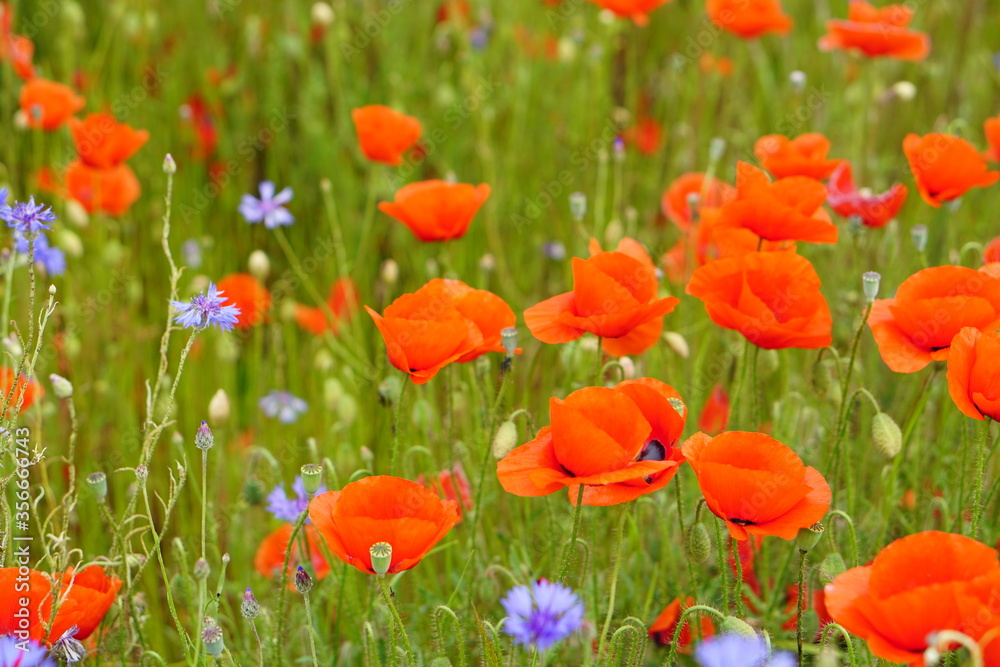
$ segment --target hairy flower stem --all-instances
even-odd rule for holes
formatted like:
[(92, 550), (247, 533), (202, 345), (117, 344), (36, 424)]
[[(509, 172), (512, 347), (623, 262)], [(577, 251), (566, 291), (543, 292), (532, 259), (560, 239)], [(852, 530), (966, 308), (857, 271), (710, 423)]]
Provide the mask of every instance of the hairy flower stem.
[(874, 304), (869, 302), (854, 337), (847, 367), (841, 381), (841, 400), (840, 413), (835, 431), (836, 437), (832, 452), (833, 459), (831, 480), (832, 480), (833, 505), (836, 505), (839, 486), (839, 476), (840, 462), (842, 458), (841, 446), (846, 430), (851, 401), (847, 399), (858, 349), (863, 332)]
[(395, 475), (399, 453), (399, 434), (402, 422), (401, 419), (402, 407), (406, 390), (410, 382), (407, 377), (403, 382), (394, 407), (392, 423), (392, 448), (390, 458), (389, 475)]
[(796, 607), (796, 633), (798, 662), (799, 666), (803, 664), (803, 638), (802, 625), (805, 602), (804, 588), (807, 552), (800, 550), (799, 552), (800, 556), (798, 572), (798, 585)]
[(279, 580), (280, 589), (277, 613), (278, 618), (272, 643), (275, 649), (274, 655), (279, 659), (279, 665), (283, 663), (282, 650), (284, 621), (285, 621), (284, 605), (285, 597), (288, 587), (288, 572), (291, 555), (296, 536), (302, 528), (308, 515), (308, 511), (302, 511), (298, 518), (289, 537), (288, 546), (286, 547), (284, 559)]
[(718, 548), (719, 560), (719, 568), (722, 579), (723, 601), (723, 607), (727, 613), (731, 613), (730, 600), (730, 595), (728, 571), (728, 565), (725, 561), (726, 557), (726, 552), (722, 529), (724, 522), (720, 519), (715, 522), (716, 536)]
[(974, 481), (973, 512), (971, 528), (971, 535), (972, 539), (978, 539), (979, 527), (983, 509), (982, 496), (984, 485), (984, 472), (987, 446), (990, 439), (990, 431), (991, 419), (986, 416), (981, 429), (978, 445)]
[(311, 656), (313, 667), (319, 667), (316, 648), (315, 637), (315, 630), (313, 622), (309, 594), (304, 592), (303, 596), (305, 605), (306, 619)]
[(618, 527), (618, 537), (612, 570), (608, 604), (608, 608), (599, 641), (597, 655), (599, 661), (604, 654), (604, 650), (614, 611), (617, 587), (618, 575), (623, 555), (624, 534), (631, 504), (628, 504), (622, 512)]
[(570, 542), (565, 546), (559, 572), (557, 579), (558, 583), (564, 583), (575, 552), (581, 517), (581, 512), (583, 504), (584, 489), (584, 485), (579, 485), (577, 499), (574, 509), (573, 522)]
[(752, 394), (751, 407), (751, 413), (753, 421), (750, 425), (750, 430), (755, 431), (761, 428), (762, 421), (759, 391), (760, 392), (758, 372), (758, 360), (760, 348), (754, 344), (751, 354), (751, 390)]
[(688, 622), (688, 617), (697, 612), (706, 613), (712, 615), (719, 621), (725, 620), (725, 614), (714, 608), (704, 605), (693, 605), (682, 611), (674, 629), (674, 633), (670, 642), (670, 648), (667, 657), (663, 663), (663, 667), (670, 667), (677, 664), (677, 655), (680, 638), (681, 633)]
[(737, 616), (742, 618), (744, 614), (743, 603), (743, 572), (742, 559), (739, 553), (738, 541), (734, 538), (730, 539), (730, 550), (736, 569), (734, 593)]
[(405, 648), (408, 664), (413, 664), (415, 656), (404, 625), (397, 608), (393, 600), (391, 592), (384, 576), (376, 576), (380, 591), (383, 599), (388, 608), (401, 637)]

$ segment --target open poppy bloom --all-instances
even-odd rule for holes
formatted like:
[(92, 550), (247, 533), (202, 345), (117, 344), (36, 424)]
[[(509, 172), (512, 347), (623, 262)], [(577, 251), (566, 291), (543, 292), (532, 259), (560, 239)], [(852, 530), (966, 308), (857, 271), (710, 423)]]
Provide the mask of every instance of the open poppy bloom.
[(832, 20), (827, 22), (828, 33), (819, 39), (819, 49), (826, 51), (838, 49), (859, 52), (868, 57), (888, 57), (902, 60), (917, 61), (925, 59), (930, 51), (930, 38), (924, 33), (907, 29), (914, 11), (905, 5), (893, 5), (877, 8), (865, 1), (851, 0), (847, 20)]
[(590, 0), (603, 9), (608, 10), (621, 17), (632, 19), (636, 25), (643, 26), (648, 24), (648, 13), (666, 3), (670, 0)]
[(311, 307), (300, 304), (295, 304), (294, 317), (299, 326), (316, 335), (321, 336), (328, 332), (336, 334), (341, 323), (348, 320), (357, 307), (358, 299), (357, 291), (352, 280), (348, 277), (344, 277), (337, 280), (332, 287), (327, 299), (327, 305), (334, 318), (332, 322), (325, 308), (317, 307)]
[(12, 394), (12, 385), (15, 371), (8, 367), (0, 367), (0, 402), (6, 402), (9, 395), (10, 397), (9, 409), (20, 404), (20, 413), (25, 411), (45, 394), (42, 386), (34, 380), (30, 380), (23, 374), (18, 376), (16, 384)]
[(181, 107), (180, 112), (181, 117), (194, 133), (194, 142), (191, 148), (192, 159), (199, 161), (207, 161), (215, 154), (219, 139), (218, 131), (216, 127), (215, 114), (201, 95), (191, 95)]
[(831, 617), (853, 634), (866, 640), (873, 654), (888, 661), (917, 667), (923, 665), (928, 635), (948, 628), (966, 634), (977, 641), (992, 627), (997, 627), (996, 610), (989, 607), (1000, 593), (1000, 571), (996, 550), (966, 536), (935, 531), (928, 531), (906, 536), (887, 545), (869, 565), (849, 569), (825, 586), (825, 605)]
[(415, 145), (422, 132), (422, 126), (417, 119), (383, 105), (370, 105), (352, 110), (352, 118), (362, 151), (369, 160), (399, 167), (403, 161), (402, 155)]
[(217, 287), (226, 296), (225, 305), (235, 305), (241, 312), (236, 316), (237, 320), (236, 327), (246, 330), (254, 327), (264, 322), (266, 314), (271, 306), (271, 296), (268, 290), (253, 275), (245, 273), (235, 273), (227, 276), (220, 280)]
[(716, 384), (713, 389), (704, 406), (698, 421), (698, 429), (711, 435), (716, 435), (726, 430), (730, 416), (731, 408), (729, 396), (722, 384)]
[[(263, 540), (257, 550), (254, 561), (254, 567), (262, 575), (269, 578), (279, 577), (284, 563), (289, 541), (294, 527), (292, 523), (284, 523)], [(308, 557), (317, 579), (322, 579), (329, 573), (330, 567), (323, 555), (319, 540), (319, 535), (313, 525), (307, 524), (300, 529), (305, 534), (309, 552)], [(298, 536), (292, 547), (287, 570), (285, 576), (290, 578), (298, 567), (306, 560), (301, 553), (301, 540)]]
[(614, 387), (586, 387), (571, 393), (566, 399), (550, 398), (550, 426), (542, 428), (533, 440), (514, 449), (497, 464), (499, 482), (508, 493), (529, 497), (548, 495), (566, 487), (571, 501), (575, 506), (581, 484), (584, 505), (612, 505), (628, 502), (664, 487), (676, 473), (684, 459), (677, 445), (685, 423), (687, 411), (679, 395), (672, 387), (650, 377), (620, 383)]
[(427, 487), (446, 500), (456, 501), (461, 516), (463, 508), (466, 512), (473, 510), (473, 501), (470, 483), (461, 463), (457, 462), (449, 469), (443, 470), (429, 480), (425, 480), (423, 475), (418, 476), (417, 483)]
[(101, 211), (113, 216), (124, 215), (141, 195), (141, 187), (135, 174), (129, 166), (123, 163), (111, 168), (100, 169), (89, 166), (80, 160), (74, 160), (67, 167), (64, 175), (65, 191), (69, 197), (79, 202), (87, 212)]
[(136, 130), (126, 124), (118, 123), (112, 114), (104, 113), (91, 113), (83, 120), (69, 118), (69, 127), (80, 159), (88, 166), (103, 169), (115, 167), (129, 158), (148, 141), (149, 133), (145, 130)]
[(737, 198), (722, 207), (719, 215), (718, 226), (742, 228), (749, 230), (762, 239), (772, 241), (794, 240), (815, 243), (837, 243), (838, 231), (822, 207), (827, 197), (827, 188), (817, 180), (801, 176), (794, 176), (770, 182), (763, 170), (741, 161), (737, 169)]
[(1000, 342), (1000, 337), (995, 330), (982, 331), (969, 327), (961, 330), (953, 339), (948, 357), (948, 366), (947, 375), (949, 392), (954, 402), (961, 412), (967, 416), (981, 421), (988, 417), (994, 420), (1000, 420)]
[(3, 48), (0, 48), (0, 60), (9, 57), (14, 68), (15, 74), (24, 81), (32, 79), (35, 75), (35, 70), (32, 63), (34, 52), (34, 44), (29, 38), (18, 35), (11, 35), (5, 38), (0, 34), (0, 40), (6, 39), (6, 54), (2, 53)]
[(614, 356), (634, 355), (644, 353), (658, 340), (663, 326), (662, 317), (671, 312), (680, 299), (673, 297), (659, 298), (656, 270), (644, 248), (634, 239), (626, 238), (620, 242), (617, 250), (602, 252), (594, 240), (590, 244), (590, 259), (572, 258), (574, 283), (573, 290), (538, 303), (524, 311), (524, 320), (532, 334), (540, 341), (551, 344), (565, 343), (577, 339), (588, 332), (604, 339), (603, 350)]
[(821, 520), (828, 510), (831, 502), (831, 491), (823, 476), (813, 468), (805, 466), (794, 451), (782, 443), (762, 433), (730, 431), (711, 437), (703, 433), (696, 433), (683, 444), (682, 451), (695, 473), (708, 508), (726, 522), (731, 536), (738, 540), (747, 540), (750, 535), (774, 536), (789, 540), (796, 538), (800, 529), (809, 527)]
[(663, 142), (664, 134), (663, 128), (657, 121), (647, 116), (640, 116), (637, 122), (623, 133), (623, 138), (626, 143), (634, 146), (642, 153), (646, 155), (655, 155), (660, 149)]
[(701, 217), (696, 211), (703, 208), (716, 208), (736, 198), (736, 191), (733, 186), (716, 178), (706, 183), (707, 174), (699, 172), (684, 173), (672, 182), (661, 198), (661, 209), (665, 216), (681, 230), (686, 230)]
[(986, 331), (1000, 327), (1000, 281), (987, 273), (986, 266), (979, 270), (958, 266), (933, 267), (919, 271), (908, 278), (900, 285), (894, 298), (878, 300), (874, 302), (868, 322), (883, 360), (890, 369), (896, 372), (909, 373), (920, 371), (932, 361), (946, 360), (954, 338), (964, 326)]
[(433, 491), (412, 481), (390, 476), (370, 476), (348, 484), (340, 491), (329, 491), (313, 498), (309, 506), (309, 516), (331, 551), (346, 563), (364, 572), (373, 574), (370, 550), (373, 545), (384, 542), (391, 546), (391, 560), (386, 574), (393, 574), (413, 568), (451, 529), (460, 519), (456, 501), (440, 499)]
[(57, 129), (85, 105), (85, 99), (68, 86), (41, 78), (33, 78), (24, 83), (20, 91), (19, 104), (27, 119), (28, 127), (52, 131)]
[(984, 153), (984, 158), (994, 162), (1000, 162), (1000, 116), (989, 118), (984, 121), (984, 131), (988, 145), (988, 149)]
[(437, 180), (430, 180), (405, 185), (395, 193), (394, 202), (379, 202), (379, 210), (407, 226), (420, 241), (446, 241), (464, 236), (474, 216), (489, 197), (492, 188), (486, 184), (474, 185)]
[(755, 38), (770, 32), (781, 34), (789, 33), (794, 21), (784, 13), (779, 0), (708, 0), (706, 8), (711, 21), (718, 27), (745, 39)]
[(846, 162), (841, 159), (828, 159), (827, 155), (830, 149), (830, 141), (821, 133), (806, 133), (792, 139), (777, 134), (763, 136), (755, 142), (754, 153), (766, 170), (779, 179), (795, 176), (802, 176), (822, 181), (827, 179), (838, 166)]
[(831, 344), (832, 319), (828, 305), (820, 290), (821, 282), (812, 265), (807, 259), (791, 252), (750, 252), (742, 255), (724, 258), (709, 263), (695, 271), (687, 287), (687, 292), (703, 301), (710, 318), (719, 326), (736, 331), (753, 344), (765, 349), (801, 348), (806, 349), (822, 348)]
[(982, 252), (984, 264), (996, 263), (1000, 262), (1000, 236), (994, 238), (985, 245)]
[[(660, 614), (649, 627), (648, 632), (649, 636), (662, 646), (669, 646), (673, 639), (680, 616), (684, 609), (694, 606), (696, 603), (693, 597), (688, 596), (682, 605), (681, 598), (675, 598)], [(678, 637), (678, 651), (687, 654), (691, 653), (693, 633), (690, 624), (687, 620)], [(701, 615), (699, 621), (702, 639), (715, 635), (715, 627), (711, 618), (705, 615)]]
[[(20, 580), (17, 567), (0, 568), (0, 635), (13, 634), (17, 631), (27, 629), (30, 638), (48, 643), (54, 642), (75, 625), (78, 629), (74, 636), (77, 640), (84, 640), (94, 633), (113, 603), (122, 584), (121, 580), (107, 576), (102, 566), (91, 565), (78, 572), (68, 571), (62, 575), (58, 594), (60, 601), (54, 622), (47, 637), (42, 636), (51, 616), (53, 592), (49, 576), (34, 570), (29, 571), (27, 577), (28, 590), (24, 591), (15, 587)], [(14, 614), (23, 608), (27, 611), (28, 628), (24, 627)], [(27, 605), (19, 604), (22, 599), (28, 599)]]
[(865, 226), (876, 228), (882, 227), (895, 217), (905, 202), (909, 191), (904, 184), (894, 183), (890, 189), (880, 194), (865, 195), (858, 191), (854, 182), (850, 163), (844, 161), (831, 175), (827, 184), (828, 190), (827, 204), (837, 213), (846, 218), (857, 216)]
[(1000, 180), (1000, 172), (988, 170), (985, 160), (969, 142), (956, 136), (940, 133), (930, 133), (921, 137), (915, 134), (909, 134), (904, 138), (903, 148), (921, 197), (931, 206), (938, 207), (943, 203), (961, 197), (971, 188), (988, 186)]

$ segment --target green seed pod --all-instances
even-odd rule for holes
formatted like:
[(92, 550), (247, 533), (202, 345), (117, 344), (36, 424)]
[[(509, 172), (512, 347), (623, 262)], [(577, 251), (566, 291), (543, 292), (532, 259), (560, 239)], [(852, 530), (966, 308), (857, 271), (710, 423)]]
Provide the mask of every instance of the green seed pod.
[(902, 433), (900, 427), (890, 416), (883, 412), (879, 412), (873, 419), (871, 429), (872, 440), (876, 448), (887, 458), (891, 459), (898, 455), (902, 447)]
[(711, 553), (711, 540), (707, 529), (700, 521), (691, 525), (685, 533), (684, 540), (684, 548), (685, 554), (689, 561), (695, 564), (700, 564), (705, 562), (709, 557)]
[(323, 466), (318, 464), (307, 464), (302, 466), (300, 470), (304, 488), (306, 492), (310, 497), (315, 495), (322, 483), (323, 471)]
[(370, 552), (372, 568), (377, 575), (382, 576), (387, 572), (391, 564), (392, 554), (392, 545), (386, 542), (379, 542), (374, 544), (370, 548)]
[(727, 616), (718, 626), (720, 635), (736, 635), (749, 638), (757, 636), (757, 634), (753, 627), (743, 620), (733, 616)]
[(801, 554), (805, 554), (812, 550), (819, 542), (823, 535), (825, 528), (821, 523), (818, 522), (806, 528), (800, 529), (796, 537), (796, 546)]

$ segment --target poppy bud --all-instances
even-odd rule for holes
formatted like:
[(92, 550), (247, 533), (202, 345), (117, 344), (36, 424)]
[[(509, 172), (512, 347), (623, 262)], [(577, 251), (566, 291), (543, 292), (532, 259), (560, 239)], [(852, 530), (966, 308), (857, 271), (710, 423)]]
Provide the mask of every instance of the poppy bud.
[(379, 386), (379, 392), (380, 402), (387, 407), (392, 407), (398, 399), (402, 390), (402, 382), (398, 376), (393, 375), (386, 378)]
[(195, 563), (193, 569), (193, 575), (196, 580), (202, 580), (207, 579), (211, 572), (210, 566), (204, 557), (200, 557)]
[(624, 235), (624, 227), (619, 219), (614, 219), (609, 222), (605, 231), (605, 240), (607, 244), (615, 247)]
[(679, 333), (671, 331), (663, 333), (663, 338), (669, 347), (682, 358), (687, 359), (690, 354), (690, 349), (683, 335)]
[(65, 203), (65, 218), (78, 227), (86, 227), (89, 223), (89, 214), (81, 204), (72, 198)]
[(623, 375), (624, 380), (631, 380), (635, 378), (636, 374), (636, 369), (635, 364), (631, 358), (626, 356), (623, 356), (618, 359)]
[(515, 354), (517, 346), (518, 332), (517, 327), (507, 327), (501, 330), (501, 342), (505, 350), (506, 356), (511, 359)]
[(801, 92), (804, 88), (807, 82), (807, 75), (800, 70), (794, 70), (789, 75), (789, 81), (793, 89), (796, 93)]
[(57, 374), (52, 373), (49, 377), (51, 383), (53, 387), (53, 391), (58, 398), (63, 399), (72, 397), (73, 393), (73, 385), (65, 378)]
[(247, 587), (245, 593), (243, 600), (241, 604), (241, 613), (244, 618), (252, 620), (256, 618), (260, 611), (260, 603), (256, 600), (251, 588)]
[(837, 552), (832, 552), (824, 558), (819, 567), (821, 573), (831, 581), (841, 574), (846, 571), (847, 568), (842, 556)]
[(102, 472), (96, 472), (88, 475), (88, 483), (98, 501), (102, 501), (106, 498), (108, 489), (106, 475)]
[(906, 101), (910, 101), (916, 96), (917, 90), (915, 85), (908, 81), (900, 81), (893, 85), (891, 88), (892, 93), (901, 100)]
[(705, 562), (708, 558), (711, 552), (711, 540), (707, 529), (702, 522), (698, 522), (691, 525), (685, 533), (684, 540), (684, 549), (686, 557), (694, 564), (700, 564)]
[(779, 358), (778, 351), (774, 349), (764, 349), (759, 351), (758, 355), (758, 373), (761, 378), (767, 377), (771, 375), (777, 370), (779, 363)]
[(874, 445), (883, 455), (890, 459), (898, 455), (902, 447), (902, 433), (900, 427), (890, 416), (883, 412), (879, 412), (873, 419), (871, 427), (871, 434)]
[(817, 522), (811, 526), (800, 529), (796, 538), (796, 546), (801, 554), (805, 554), (812, 550), (818, 543), (822, 537), (825, 529), (822, 523)]
[(195, 446), (203, 451), (207, 451), (214, 446), (214, 436), (206, 421), (203, 420), (195, 436)]
[(263, 251), (258, 249), (253, 251), (248, 258), (248, 272), (260, 281), (265, 281), (270, 272), (270, 263), (268, 255)]
[(743, 620), (734, 616), (727, 616), (718, 624), (718, 630), (720, 635), (736, 635), (741, 637), (750, 638), (756, 637), (757, 634), (753, 627)]
[(711, 163), (715, 163), (719, 161), (725, 152), (727, 145), (727, 143), (725, 139), (721, 137), (713, 137), (710, 142), (709, 151), (709, 159)]
[(325, 2), (315, 2), (311, 8), (311, 19), (313, 24), (318, 26), (325, 27), (331, 26), (335, 19), (335, 13), (331, 6)]
[(399, 268), (397, 263), (392, 259), (388, 259), (383, 262), (380, 271), (380, 278), (388, 285), (393, 285), (398, 281), (399, 273)]
[(923, 253), (926, 248), (928, 236), (928, 231), (926, 225), (916, 225), (911, 230), (911, 238), (914, 246), (918, 253)]
[(296, 572), (294, 580), (294, 585), (297, 591), (302, 594), (308, 594), (314, 584), (312, 577), (308, 573), (302, 566), (299, 566)]
[(362, 446), (360, 449), (360, 455), (365, 466), (370, 470), (374, 469), (374, 455), (371, 449), (366, 446)]
[(218, 625), (215, 620), (209, 617), (204, 617), (203, 623), (204, 627), (201, 636), (203, 642), (207, 653), (213, 657), (217, 657), (221, 656), (225, 649), (222, 629)]
[(173, 157), (168, 153), (164, 158), (162, 167), (164, 173), (168, 175), (174, 175), (177, 171), (177, 165)]
[(868, 303), (873, 303), (878, 294), (881, 276), (876, 272), (870, 271), (863, 274), (863, 285), (864, 293)]
[(316, 494), (319, 488), (322, 484), (323, 466), (319, 464), (304, 464), (300, 470), (304, 488), (306, 492), (310, 497)]
[(498, 428), (494, 436), (492, 447), (493, 456), (498, 460), (502, 459), (508, 455), (517, 445), (518, 433), (516, 425), (512, 420), (505, 420)]
[(479, 260), (479, 268), (485, 273), (490, 273), (496, 269), (496, 260), (493, 254), (489, 253), (485, 253)]
[(208, 406), (208, 411), (209, 419), (214, 426), (218, 427), (228, 420), (230, 413), (230, 402), (225, 391), (220, 388), (213, 395)]
[(819, 360), (813, 364), (812, 373), (812, 386), (817, 396), (822, 397), (826, 396), (831, 388), (832, 380), (828, 366), (821, 361), (823, 360)]
[(251, 477), (246, 480), (243, 489), (243, 497), (250, 506), (257, 506), (263, 503), (266, 497), (266, 491), (260, 480), (255, 477)]
[(569, 195), (569, 202), (571, 215), (578, 221), (581, 221), (585, 215), (587, 210), (587, 198), (585, 194), (581, 192), (575, 192)]
[(391, 563), (392, 549), (391, 544), (384, 542), (379, 542), (372, 545), (369, 550), (371, 558), (372, 568), (377, 575), (381, 576), (385, 575), (389, 568)]

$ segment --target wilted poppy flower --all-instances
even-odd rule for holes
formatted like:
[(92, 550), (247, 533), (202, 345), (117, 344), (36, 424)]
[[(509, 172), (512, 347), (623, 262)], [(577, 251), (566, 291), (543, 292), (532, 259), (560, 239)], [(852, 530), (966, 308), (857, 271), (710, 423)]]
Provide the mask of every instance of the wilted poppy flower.
[(440, 471), (437, 475), (426, 481), (422, 475), (418, 477), (417, 483), (425, 486), (444, 498), (448, 500), (455, 501), (459, 509), (460, 517), (463, 509), (467, 512), (473, 510), (473, 502), (470, 483), (460, 462), (456, 462), (451, 468)]
[(369, 160), (395, 166), (402, 165), (402, 155), (415, 144), (421, 135), (422, 127), (417, 119), (399, 112), (389, 107), (381, 105), (370, 105), (352, 110), (352, 118), (362, 151)]
[(682, 452), (696, 474), (708, 508), (726, 522), (731, 536), (738, 540), (747, 540), (750, 534), (776, 536), (788, 540), (794, 539), (800, 530), (819, 522), (830, 507), (831, 491), (823, 476), (812, 467), (806, 467), (792, 449), (767, 435), (760, 433), (731, 431), (712, 437), (699, 432), (683, 443)]
[(621, 17), (632, 19), (636, 25), (644, 26), (648, 24), (648, 13), (669, 1), (670, 0), (589, 0), (603, 9), (608, 10)]
[[(119, 579), (107, 576), (101, 566), (91, 565), (78, 572), (68, 571), (62, 575), (58, 594), (60, 603), (48, 637), (42, 637), (51, 615), (53, 590), (48, 575), (30, 569), (27, 576), (28, 589), (23, 591), (15, 587), (16, 581), (23, 581), (16, 567), (0, 568), (0, 635), (12, 634), (24, 628), (15, 613), (23, 609), (27, 612), (28, 634), (30, 638), (52, 643), (74, 626), (78, 628), (74, 638), (81, 640), (88, 638), (98, 627), (113, 603), (122, 584)], [(19, 604), (22, 598), (28, 601), (26, 605)]]
[(10, 396), (9, 407), (13, 407), (21, 403), (20, 412), (23, 412), (44, 395), (44, 388), (34, 379), (28, 380), (24, 374), (19, 375), (13, 391), (12, 386), (15, 371), (8, 367), (0, 367), (0, 402), (6, 403)]
[(490, 194), (491, 188), (486, 183), (476, 186), (439, 180), (429, 180), (406, 185), (395, 193), (394, 202), (380, 202), (379, 210), (404, 224), (422, 241), (442, 241), (460, 238), (465, 234), (473, 218)]
[(937, 531), (929, 531), (906, 536), (887, 545), (869, 565), (849, 569), (825, 586), (825, 605), (833, 620), (853, 634), (866, 640), (872, 653), (890, 662), (908, 664), (912, 667), (923, 665), (928, 636), (944, 628), (967, 634), (977, 641), (995, 623), (982, 623), (995, 617), (996, 610), (990, 610), (986, 600), (992, 595), (991, 605), (1000, 593), (1000, 568), (995, 550), (971, 538)]
[(821, 282), (809, 260), (791, 252), (751, 252), (742, 255), (724, 258), (709, 263), (695, 271), (686, 292), (702, 300), (711, 319), (719, 326), (737, 331), (751, 343), (765, 349), (801, 348), (810, 349), (825, 347), (831, 344), (832, 318), (827, 303), (820, 290)]
[(704, 406), (698, 421), (698, 429), (711, 435), (716, 435), (726, 430), (730, 415), (730, 402), (728, 394), (721, 384), (716, 384), (713, 389)]
[(663, 194), (661, 200), (661, 210), (667, 218), (682, 230), (687, 230), (691, 224), (697, 222), (700, 216), (696, 214), (697, 210), (705, 207), (716, 208), (736, 198), (736, 191), (733, 186), (715, 177), (706, 184), (707, 174), (699, 172), (684, 173), (673, 181)]
[(113, 115), (106, 113), (91, 113), (82, 121), (76, 118), (69, 118), (69, 127), (80, 159), (88, 166), (103, 169), (115, 167), (129, 158), (148, 141), (149, 133), (145, 130), (136, 130), (126, 124), (117, 122)]
[(573, 392), (566, 399), (550, 398), (550, 426), (542, 428), (533, 440), (514, 449), (498, 463), (498, 478), (504, 489), (514, 495), (530, 497), (551, 494), (567, 486), (572, 504), (576, 504), (580, 485), (584, 486), (583, 505), (612, 505), (627, 502), (666, 486), (684, 460), (677, 445), (683, 429), (687, 411), (676, 390), (652, 377), (621, 382), (613, 388), (587, 387)]
[(23, 84), (19, 99), (20, 109), (25, 113), (29, 127), (49, 131), (57, 129), (72, 116), (84, 107), (85, 99), (68, 86), (41, 78), (33, 78)]
[(981, 421), (987, 417), (1000, 421), (1000, 384), (997, 380), (1000, 376), (1000, 337), (995, 330), (981, 331), (974, 328), (964, 328), (953, 338), (948, 358), (948, 366), (947, 375), (949, 392), (956, 405), (963, 414)]
[(827, 188), (815, 179), (799, 176), (794, 176), (770, 182), (763, 171), (746, 162), (739, 162), (737, 170), (737, 198), (721, 207), (717, 224), (722, 227), (746, 228), (762, 239), (773, 241), (794, 240), (815, 243), (837, 243), (838, 229), (821, 208), (827, 197)]
[(769, 32), (784, 34), (790, 31), (793, 24), (792, 19), (784, 13), (779, 0), (708, 0), (706, 8), (710, 18), (717, 27), (744, 38), (755, 38)]
[(236, 327), (244, 330), (249, 329), (263, 323), (265, 316), (271, 305), (271, 296), (269, 292), (254, 276), (244, 273), (229, 274), (218, 282), (218, 287), (226, 296), (228, 304), (234, 305), (240, 309), (240, 313), (237, 317)]
[(984, 153), (984, 158), (994, 162), (1000, 162), (1000, 116), (989, 118), (984, 121), (984, 131), (988, 145), (988, 149)]
[(387, 573), (392, 574), (413, 568), (444, 537), (459, 520), (457, 502), (449, 500), (441, 500), (430, 490), (412, 481), (389, 476), (370, 476), (348, 484), (340, 491), (332, 491), (316, 496), (310, 503), (309, 516), (332, 552), (345, 562), (361, 571), (373, 574), (370, 549), (375, 544), (384, 542), (391, 546), (391, 559)]
[(827, 184), (828, 190), (827, 204), (840, 215), (847, 218), (858, 216), (865, 226), (876, 228), (882, 227), (895, 217), (907, 199), (908, 189), (902, 184), (896, 183), (888, 190), (880, 194), (865, 195), (858, 191), (853, 180), (851, 165), (845, 160), (831, 175)]
[(141, 187), (135, 174), (126, 163), (107, 169), (98, 169), (87, 165), (80, 160), (74, 160), (67, 167), (64, 176), (66, 194), (81, 204), (87, 212), (101, 211), (113, 216), (124, 215), (141, 195)]
[(819, 40), (819, 48), (825, 51), (838, 49), (857, 51), (868, 57), (888, 57), (904, 60), (917, 61), (926, 58), (930, 50), (930, 38), (924, 33), (907, 29), (914, 11), (905, 5), (890, 5), (877, 9), (867, 2), (852, 0), (849, 4), (848, 20), (832, 20), (827, 22), (828, 33)]
[(977, 150), (966, 140), (943, 133), (930, 133), (921, 137), (915, 134), (909, 134), (904, 138), (903, 147), (921, 197), (931, 206), (938, 207), (943, 203), (961, 197), (971, 188), (988, 186), (1000, 180), (1000, 172), (988, 170), (986, 163)]
[[(269, 578), (274, 578), (280, 575), (294, 527), (292, 523), (284, 523), (264, 539), (259, 546), (254, 559), (254, 567), (262, 575)], [(322, 579), (330, 572), (330, 566), (324, 558), (316, 529), (311, 525), (304, 525), (300, 530), (305, 533), (308, 549), (308, 558), (317, 579)], [(301, 552), (301, 540), (298, 536), (292, 546), (285, 577), (290, 577), (306, 559)]]
[(898, 289), (894, 298), (878, 300), (874, 302), (868, 322), (883, 360), (890, 369), (896, 372), (910, 373), (920, 371), (933, 360), (947, 360), (953, 337), (964, 327), (971, 327), (985, 331), (1000, 327), (1000, 280), (990, 276), (986, 271), (957, 266), (940, 266), (922, 270), (907, 278)]
[(332, 322), (325, 308), (317, 307), (311, 307), (300, 304), (295, 304), (294, 317), (299, 326), (318, 336), (324, 335), (326, 332), (337, 333), (342, 322), (346, 322), (357, 308), (358, 298), (357, 291), (352, 280), (348, 276), (337, 280), (331, 288), (327, 301), (327, 305), (334, 318)]
[(627, 238), (620, 242), (617, 250), (602, 252), (596, 242), (591, 243), (589, 259), (573, 258), (574, 290), (538, 303), (524, 311), (524, 320), (533, 335), (542, 342), (554, 344), (575, 340), (588, 332), (603, 338), (603, 350), (613, 356), (636, 355), (648, 350), (658, 339), (663, 327), (662, 317), (673, 310), (679, 299), (672, 297), (659, 298), (656, 270), (645, 250), (637, 241)]
[[(681, 613), (687, 608), (696, 604), (693, 597), (688, 596), (682, 605), (681, 598), (675, 598), (660, 614), (649, 627), (648, 632), (649, 636), (662, 646), (669, 646), (673, 639)], [(691, 653), (693, 634), (691, 628), (690, 621), (686, 621), (678, 637), (678, 651), (684, 653)], [(715, 625), (709, 616), (701, 615), (699, 621), (702, 639), (715, 635)]]
[(827, 155), (830, 149), (830, 141), (821, 133), (806, 133), (792, 139), (777, 134), (763, 136), (756, 141), (754, 148), (755, 156), (760, 160), (763, 167), (775, 177), (780, 179), (795, 176), (802, 176), (822, 181), (828, 178), (837, 166), (845, 162), (841, 159), (828, 159)]

